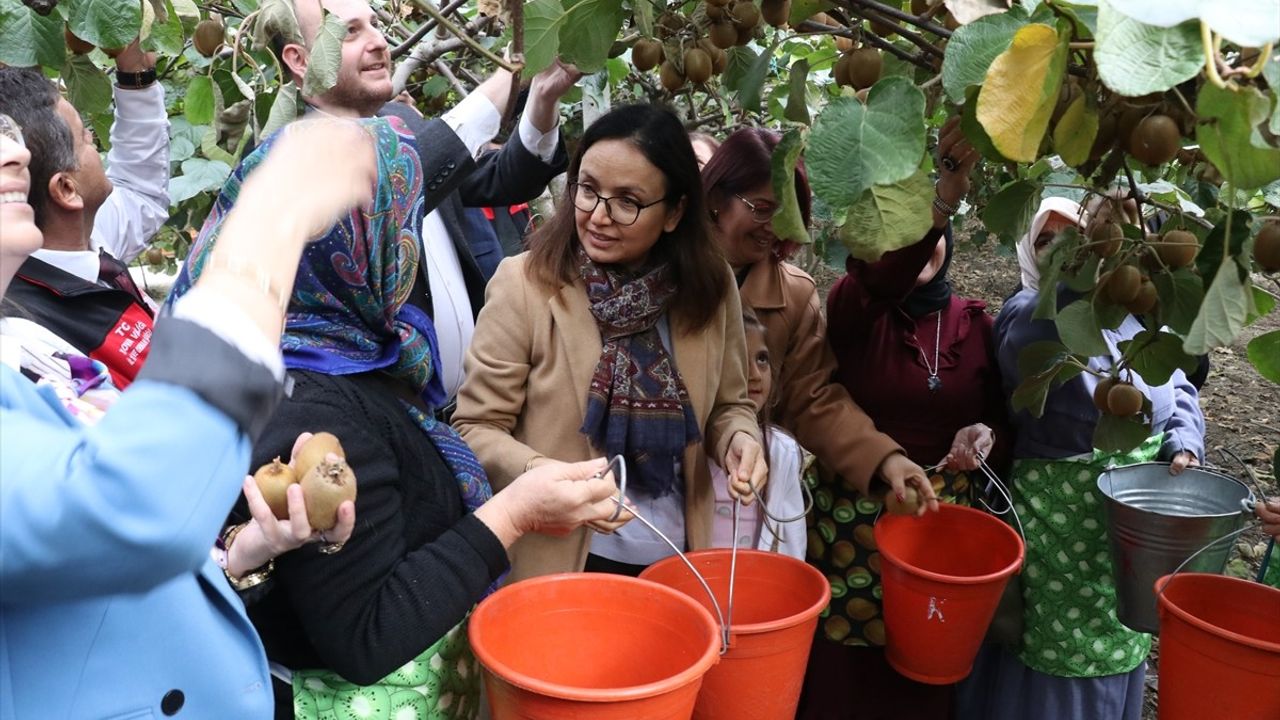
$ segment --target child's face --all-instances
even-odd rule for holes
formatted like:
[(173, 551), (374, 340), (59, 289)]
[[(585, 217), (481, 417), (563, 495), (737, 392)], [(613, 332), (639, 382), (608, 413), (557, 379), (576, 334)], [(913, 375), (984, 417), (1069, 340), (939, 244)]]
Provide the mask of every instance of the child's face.
[(756, 406), (758, 414), (764, 409), (770, 396), (772, 384), (772, 373), (769, 352), (765, 342), (764, 334), (760, 330), (748, 328), (746, 332), (746, 342), (748, 361), (747, 371), (748, 391), (749, 397)]

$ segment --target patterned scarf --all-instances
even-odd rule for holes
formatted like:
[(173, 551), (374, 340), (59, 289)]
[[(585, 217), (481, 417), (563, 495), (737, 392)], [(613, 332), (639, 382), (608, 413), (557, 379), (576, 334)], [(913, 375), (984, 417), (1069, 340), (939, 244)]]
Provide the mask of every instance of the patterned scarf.
[(665, 496), (677, 487), (676, 464), (686, 447), (702, 438), (683, 382), (655, 326), (666, 311), (675, 291), (667, 265), (658, 266), (634, 278), (596, 264), (579, 251), (580, 274), (585, 283), (592, 313), (601, 333), (603, 348), (588, 390), (586, 415), (580, 431), (609, 455), (621, 454), (628, 460), (633, 485), (655, 497)]
[[(435, 328), (426, 312), (406, 303), (419, 269), (421, 223), (423, 215), (423, 172), (412, 134), (396, 118), (361, 121), (375, 138), (378, 156), (378, 181), (371, 213), (355, 209), (304, 251), (288, 309), (281, 345), (286, 367), (340, 376), (380, 370), (409, 384), (429, 409), (440, 407), (446, 398), (437, 368), (440, 364)], [(493, 495), (487, 477), (471, 450), (449, 426), (406, 402), (403, 406), (440, 453), (458, 482), (466, 512), (474, 511)], [(279, 137), (278, 133), (264, 141), (228, 178), (176, 281), (169, 303), (187, 292), (202, 271), (245, 178), (259, 165)]]

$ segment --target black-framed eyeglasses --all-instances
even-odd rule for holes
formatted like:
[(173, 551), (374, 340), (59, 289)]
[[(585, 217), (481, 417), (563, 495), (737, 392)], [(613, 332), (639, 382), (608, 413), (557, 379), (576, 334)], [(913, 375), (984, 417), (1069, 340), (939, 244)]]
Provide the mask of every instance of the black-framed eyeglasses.
[(744, 203), (748, 208), (752, 218), (756, 223), (761, 224), (769, 223), (772, 219), (780, 210), (780, 206), (771, 206), (767, 207), (756, 204), (739, 194), (735, 194), (735, 197)]
[(0, 135), (8, 138), (25, 147), (25, 141), (21, 128), (16, 121), (6, 114), (0, 113)]
[(634, 224), (643, 210), (666, 201), (665, 197), (646, 204), (642, 204), (632, 199), (624, 197), (608, 197), (601, 195), (591, 186), (576, 182), (571, 182), (569, 186), (575, 208), (580, 211), (592, 214), (601, 201), (605, 202), (606, 213), (613, 222), (623, 226), (628, 226)]

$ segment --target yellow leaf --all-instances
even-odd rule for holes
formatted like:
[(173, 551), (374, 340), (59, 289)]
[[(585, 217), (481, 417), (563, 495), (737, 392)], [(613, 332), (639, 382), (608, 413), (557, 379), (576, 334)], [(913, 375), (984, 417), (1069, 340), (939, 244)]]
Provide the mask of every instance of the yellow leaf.
[(1074, 167), (1083, 164), (1088, 158), (1098, 131), (1099, 123), (1098, 112), (1087, 101), (1085, 95), (1079, 95), (1068, 107), (1059, 120), (1053, 131), (1053, 140), (1054, 148), (1065, 164)]
[(1031, 162), (1035, 160), (1059, 94), (1065, 68), (1067, 46), (1055, 28), (1035, 22), (1025, 26), (1016, 33), (1010, 47), (996, 58), (988, 70), (978, 98), (977, 118), (1001, 154), (1014, 161)]

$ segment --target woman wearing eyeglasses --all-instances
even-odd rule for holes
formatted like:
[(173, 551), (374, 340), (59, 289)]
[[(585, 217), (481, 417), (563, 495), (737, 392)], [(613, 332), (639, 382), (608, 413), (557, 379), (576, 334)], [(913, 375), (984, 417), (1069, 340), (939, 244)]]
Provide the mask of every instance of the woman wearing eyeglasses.
[[(483, 464), (495, 488), (500, 489), (526, 469), (549, 461), (575, 461), (603, 454), (625, 456), (628, 473), (628, 498), (639, 512), (685, 549), (709, 548), (715, 497), (707, 463), (708, 455), (728, 469), (734, 493), (748, 502), (764, 484), (767, 472), (753, 406), (747, 395), (745, 344), (740, 305), (731, 274), (709, 236), (696, 158), (685, 130), (671, 112), (644, 104), (615, 108), (588, 128), (570, 165), (569, 182), (553, 217), (530, 238), (530, 252), (503, 261), (490, 285), (468, 354), (454, 424)], [(634, 575), (672, 551), (642, 524), (594, 523), (595, 533), (582, 529), (563, 537), (527, 535), (513, 547), (512, 578), (585, 569)]]

